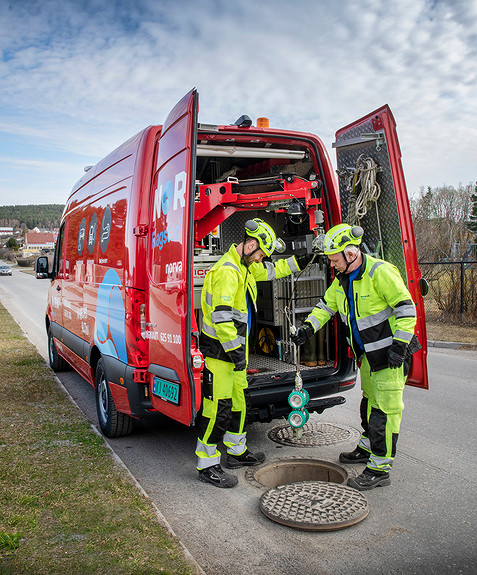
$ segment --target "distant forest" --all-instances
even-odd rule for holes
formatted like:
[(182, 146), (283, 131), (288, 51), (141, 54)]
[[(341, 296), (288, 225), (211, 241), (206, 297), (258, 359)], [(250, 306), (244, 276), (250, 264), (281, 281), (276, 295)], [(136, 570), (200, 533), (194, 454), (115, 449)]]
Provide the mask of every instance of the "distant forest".
[(13, 227), (16, 229), (32, 229), (36, 227), (43, 229), (51, 229), (59, 227), (62, 214), (64, 208), (64, 204), (46, 204), (44, 205), (22, 205), (0, 206), (0, 226), (9, 227)]

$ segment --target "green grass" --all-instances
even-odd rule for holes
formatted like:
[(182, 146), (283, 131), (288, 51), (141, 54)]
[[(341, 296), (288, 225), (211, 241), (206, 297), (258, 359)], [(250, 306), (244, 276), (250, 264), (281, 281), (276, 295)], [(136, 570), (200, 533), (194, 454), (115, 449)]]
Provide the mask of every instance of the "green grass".
[(1, 410), (0, 441), (0, 571), (1, 575), (110, 574), (120, 575), (185, 574), (194, 573), (194, 568), (186, 561), (179, 544), (159, 523), (149, 500), (139, 492), (122, 468), (116, 464), (102, 438), (95, 434), (88, 422), (58, 386), (51, 371), (0, 304), (0, 392)]

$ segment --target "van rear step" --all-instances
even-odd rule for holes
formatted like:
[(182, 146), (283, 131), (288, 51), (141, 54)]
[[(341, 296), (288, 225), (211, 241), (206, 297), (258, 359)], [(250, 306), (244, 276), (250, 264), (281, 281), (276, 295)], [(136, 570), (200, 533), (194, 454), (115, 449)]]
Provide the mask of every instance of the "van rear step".
[[(259, 421), (260, 422), (270, 422), (281, 417), (287, 418), (291, 409), (289, 405), (277, 407), (277, 406), (270, 404), (270, 405), (257, 408), (253, 406), (248, 413), (250, 423)], [(329, 397), (329, 398), (310, 400), (306, 405), (306, 409), (310, 412), (322, 413), (326, 409), (346, 403), (346, 398), (339, 396)]]
[(306, 408), (309, 412), (313, 412), (322, 413), (326, 409), (339, 405), (343, 404), (347, 401), (344, 397), (340, 396), (331, 397), (322, 399), (311, 400), (306, 404)]

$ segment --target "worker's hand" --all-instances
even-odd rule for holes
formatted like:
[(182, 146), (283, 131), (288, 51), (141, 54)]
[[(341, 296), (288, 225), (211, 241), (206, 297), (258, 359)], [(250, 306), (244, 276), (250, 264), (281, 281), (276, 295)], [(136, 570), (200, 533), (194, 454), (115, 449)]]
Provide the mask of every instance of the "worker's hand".
[(296, 260), (300, 269), (300, 271), (304, 270), (305, 268), (311, 261), (314, 257), (314, 254), (303, 254), (305, 255), (295, 256)]
[(313, 329), (310, 324), (305, 324), (299, 328), (296, 333), (291, 335), (290, 337), (293, 342), (297, 346), (299, 346), (306, 342), (314, 333)]
[(404, 342), (393, 340), (393, 343), (388, 350), (388, 359), (389, 367), (392, 369), (400, 368), (403, 364), (405, 358), (407, 346), (408, 344)]

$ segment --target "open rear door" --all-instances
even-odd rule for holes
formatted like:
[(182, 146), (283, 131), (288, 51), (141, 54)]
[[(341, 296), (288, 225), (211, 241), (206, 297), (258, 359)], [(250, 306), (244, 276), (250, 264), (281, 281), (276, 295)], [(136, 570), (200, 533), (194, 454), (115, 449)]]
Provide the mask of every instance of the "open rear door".
[(157, 146), (153, 188), (151, 192), (148, 238), (147, 266), (149, 278), (146, 333), (149, 340), (149, 350), (151, 382), (151, 400), (154, 408), (168, 416), (187, 425), (193, 423), (200, 401), (200, 375), (194, 378), (191, 356), (191, 329), (194, 320), (192, 303), (193, 219), (195, 176), (195, 152), (197, 137), (198, 92), (194, 89), (181, 99), (169, 114), (162, 128)]
[[(336, 134), (336, 141), (332, 146), (336, 148), (342, 217), (343, 222), (361, 225), (365, 231), (363, 246), (364, 250), (397, 266), (407, 284), (417, 310), (417, 323), (415, 332), (422, 347), (420, 351), (414, 354), (407, 384), (428, 389), (427, 363), (427, 341), (424, 304), (421, 288), (421, 273), (419, 267), (410, 209), (401, 161), (401, 153), (397, 136), (395, 121), (389, 107), (385, 106), (341, 129)], [(368, 184), (368, 201), (363, 201), (361, 194)]]

